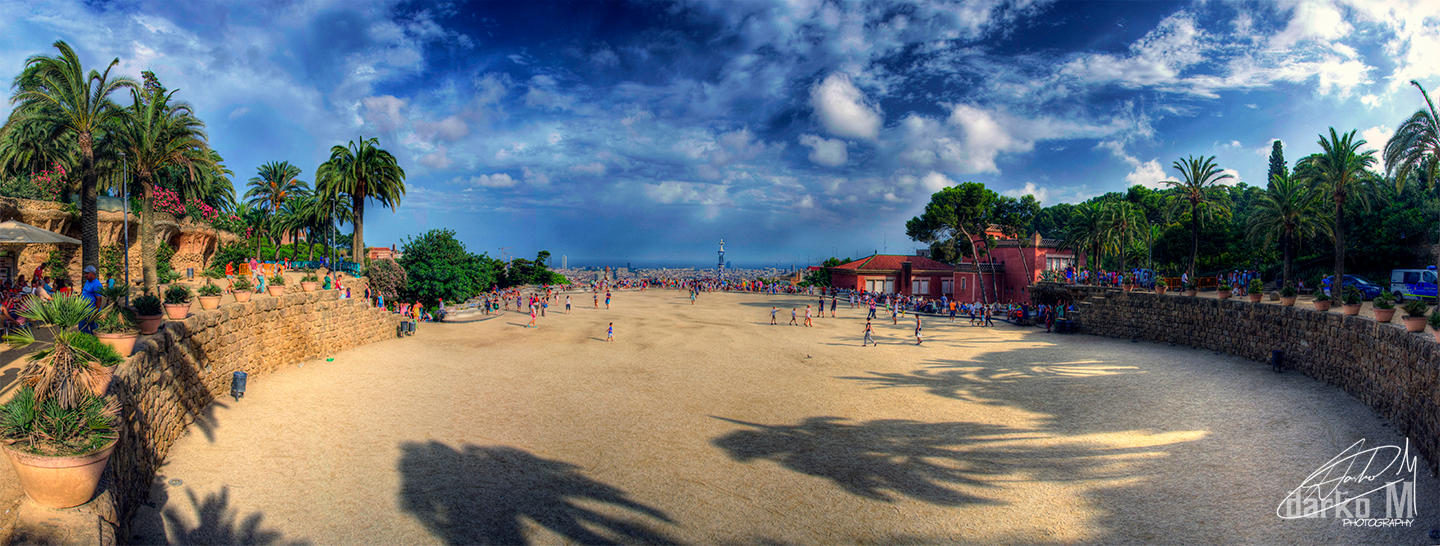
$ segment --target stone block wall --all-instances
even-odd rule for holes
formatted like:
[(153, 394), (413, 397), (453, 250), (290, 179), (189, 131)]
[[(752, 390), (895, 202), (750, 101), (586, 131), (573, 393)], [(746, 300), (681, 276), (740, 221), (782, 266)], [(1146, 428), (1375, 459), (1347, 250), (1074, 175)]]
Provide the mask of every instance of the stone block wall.
[(226, 304), (215, 310), (203, 311), (194, 303), (191, 316), (181, 322), (166, 322), (154, 336), (143, 336), (131, 357), (117, 368), (111, 390), (123, 405), (120, 440), (106, 470), (123, 526), (147, 497), (156, 472), (174, 442), (184, 434), (190, 423), (203, 419), (212, 400), (229, 395), (232, 373), (244, 370), (252, 379), (282, 366), (330, 354), (357, 346), (395, 337), (399, 316), (372, 307), (362, 298), (340, 299), (337, 291), (291, 292), (277, 298), (257, 294), (251, 302)]
[(1337, 309), (1322, 313), (1310, 307), (1285, 307), (1272, 302), (1250, 303), (1247, 298), (1226, 300), (1135, 292), (1125, 293), (1115, 289), (1071, 287), (1084, 296), (1073, 315), (1082, 333), (1122, 338), (1136, 338), (1201, 348), (1267, 363), (1273, 349), (1283, 349), (1286, 368), (1338, 386), (1388, 419), (1426, 458), (1434, 471), (1440, 450), (1440, 345), (1430, 332), (1406, 333), (1398, 312), (1394, 323), (1381, 324), (1366, 316), (1345, 316)]

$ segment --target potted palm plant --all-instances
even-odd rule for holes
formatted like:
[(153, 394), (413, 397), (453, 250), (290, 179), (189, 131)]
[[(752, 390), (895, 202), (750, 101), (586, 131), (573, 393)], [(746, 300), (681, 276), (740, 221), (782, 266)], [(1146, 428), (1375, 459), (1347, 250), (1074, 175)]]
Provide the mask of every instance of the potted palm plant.
[(1280, 294), (1280, 301), (1283, 306), (1294, 306), (1298, 296), (1296, 290), (1292, 284), (1286, 283), (1282, 288)]
[(132, 352), (139, 335), (132, 312), (121, 307), (117, 304), (110, 304), (100, 312), (95, 322), (95, 336), (102, 342), (110, 346), (123, 357), (128, 357)]
[(284, 294), (285, 290), (285, 280), (282, 274), (276, 273), (274, 276), (268, 279), (268, 284), (266, 288), (269, 295), (274, 297), (278, 297)]
[(121, 283), (115, 283), (109, 286), (102, 287), (100, 293), (105, 303), (102, 305), (120, 305), (129, 293), (129, 288), (125, 285)]
[(1232, 297), (1232, 287), (1228, 282), (1222, 281), (1217, 284), (1217, 293), (1220, 300), (1227, 300)]
[(20, 349), (39, 342), (49, 345), (29, 355), (19, 375), (19, 391), (0, 407), (0, 436), (4, 441), (3, 449), (13, 466), (23, 490), (37, 504), (56, 509), (74, 507), (88, 502), (93, 496), (117, 439), (119, 403), (105, 392), (114, 368), (123, 358), (93, 336), (77, 330), (79, 323), (95, 320), (98, 312), (84, 297), (59, 295), (47, 301), (32, 297), (21, 314), (33, 325), (43, 325), (52, 333), (53, 342), (40, 342), (28, 326), (4, 337), (8, 345)]
[(165, 311), (168, 318), (175, 321), (183, 320), (188, 315), (190, 307), (190, 302), (192, 298), (192, 292), (189, 287), (181, 284), (172, 284), (164, 291), (165, 305)]
[(1392, 321), (1396, 311), (1394, 304), (1393, 297), (1389, 292), (1381, 292), (1373, 301), (1372, 313), (1376, 321), (1382, 323), (1388, 323)]
[(1407, 331), (1412, 333), (1424, 331), (1426, 324), (1426, 314), (1429, 309), (1427, 305), (1422, 301), (1418, 300), (1411, 300), (1402, 307), (1406, 314), (1403, 320)]
[(222, 291), (230, 285), (230, 282), (224, 273), (224, 271), (217, 266), (212, 266), (204, 271), (203, 275), (209, 283), (213, 283), (220, 287)]
[(254, 294), (253, 290), (254, 286), (247, 276), (241, 276), (236, 278), (233, 284), (234, 294), (237, 302), (248, 302)]
[(1185, 292), (1185, 296), (1193, 297), (1198, 294), (1198, 290), (1196, 284), (1193, 282), (1195, 281), (1185, 282), (1183, 287)]
[(132, 300), (131, 304), (135, 311), (137, 327), (142, 335), (150, 335), (155, 334), (164, 318), (161, 299), (156, 296), (147, 293)]
[(207, 282), (197, 290), (198, 297), (202, 310), (209, 310), (218, 309), (223, 291), (220, 286)]
[(1332, 304), (1330, 296), (1322, 292), (1318, 292), (1315, 297), (1313, 303), (1315, 310), (1325, 312), (1329, 310)]
[(1155, 284), (1155, 290), (1157, 295), (1164, 295), (1168, 291), (1168, 287), (1163, 279), (1157, 277)]
[(316, 291), (319, 286), (319, 277), (312, 273), (305, 276), (301, 279), (301, 286), (304, 292), (309, 292)]
[(1358, 315), (1361, 309), (1363, 302), (1362, 294), (1357, 289), (1346, 289), (1343, 301), (1343, 312), (1345, 315), (1352, 316)]
[(1258, 279), (1254, 279), (1249, 284), (1248, 296), (1251, 303), (1259, 303), (1263, 297), (1263, 282)]

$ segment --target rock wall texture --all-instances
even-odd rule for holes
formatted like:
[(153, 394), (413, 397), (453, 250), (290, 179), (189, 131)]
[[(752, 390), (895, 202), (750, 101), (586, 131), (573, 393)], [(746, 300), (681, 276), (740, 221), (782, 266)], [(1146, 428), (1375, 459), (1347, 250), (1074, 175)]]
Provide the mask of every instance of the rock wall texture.
[(1345, 316), (1337, 309), (1321, 313), (1311, 308), (1281, 306), (1275, 303), (1165, 295), (1083, 287), (1071, 289), (1084, 295), (1074, 315), (1081, 332), (1112, 337), (1144, 339), (1216, 351), (1267, 363), (1272, 349), (1284, 350), (1285, 367), (1337, 386), (1382, 414), (1422, 452), (1434, 471), (1440, 450), (1440, 345), (1429, 332), (1407, 333), (1397, 316), (1394, 323), (1379, 323), (1366, 316)]
[(278, 298), (258, 294), (248, 303), (231, 303), (206, 312), (193, 303), (192, 314), (182, 322), (166, 322), (155, 335), (142, 337), (131, 357), (117, 369), (111, 389), (123, 405), (120, 440), (107, 468), (122, 525), (130, 520), (136, 508), (146, 501), (154, 475), (172, 445), (193, 421), (204, 430), (206, 409), (216, 398), (228, 396), (234, 371), (246, 371), (251, 380), (277, 368), (373, 342), (395, 337), (399, 316), (373, 307), (362, 298), (341, 299), (336, 291), (288, 293)]

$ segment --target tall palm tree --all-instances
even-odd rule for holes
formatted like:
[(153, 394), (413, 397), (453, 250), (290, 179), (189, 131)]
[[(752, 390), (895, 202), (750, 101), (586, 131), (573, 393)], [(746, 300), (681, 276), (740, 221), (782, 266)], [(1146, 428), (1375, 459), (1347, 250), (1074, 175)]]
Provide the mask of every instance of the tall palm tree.
[(363, 239), (365, 200), (372, 199), (394, 210), (405, 193), (405, 174), (393, 155), (378, 147), (378, 139), (361, 137), (345, 146), (332, 146), (330, 159), (321, 165), (317, 171), (317, 187), (321, 187), (325, 193), (336, 196), (344, 195), (349, 197), (353, 216), (352, 261), (364, 264), (365, 250)]
[(76, 158), (74, 139), (65, 138), (63, 127), (49, 122), (47, 116), (14, 113), (0, 129), (0, 179), (31, 174), (46, 170), (53, 170), (56, 164), (67, 170), (73, 170)]
[(257, 175), (249, 180), (249, 188), (244, 196), (251, 205), (265, 216), (267, 225), (265, 230), (274, 244), (274, 258), (278, 259), (279, 244), (285, 234), (277, 223), (284, 203), (295, 195), (309, 191), (309, 184), (297, 178), (302, 172), (300, 168), (285, 161), (264, 163), (257, 170)]
[(1322, 151), (1302, 159), (1296, 166), (1296, 171), (1312, 183), (1322, 184), (1329, 193), (1334, 203), (1333, 238), (1335, 245), (1335, 274), (1331, 294), (1338, 296), (1345, 294), (1343, 282), (1345, 250), (1345, 229), (1344, 206), (1348, 197), (1357, 196), (1364, 200), (1366, 184), (1375, 178), (1366, 171), (1377, 162), (1373, 150), (1360, 151), (1366, 144), (1365, 140), (1355, 138), (1355, 130), (1341, 135), (1332, 127), (1327, 138), (1323, 133), (1319, 141)]
[(33, 115), (44, 119), (46, 123), (63, 128), (66, 135), (74, 140), (79, 157), (82, 266), (99, 266), (99, 245), (97, 204), (99, 175), (95, 161), (96, 135), (109, 121), (122, 115), (122, 109), (110, 99), (110, 95), (122, 89), (138, 87), (133, 80), (123, 77), (111, 78), (110, 71), (118, 65), (119, 59), (115, 57), (103, 73), (93, 70), (86, 72), (73, 49), (63, 41), (56, 41), (53, 45), (60, 53), (56, 56), (32, 56), (26, 60), (25, 67), (14, 81), (11, 102), (16, 105), (15, 112), (21, 115)]
[(168, 91), (147, 72), (144, 88), (131, 88), (133, 105), (123, 111), (124, 116), (117, 128), (116, 137), (125, 153), (140, 193), (142, 203), (140, 236), (144, 291), (154, 291), (158, 279), (157, 264), (157, 239), (155, 233), (154, 189), (163, 170), (173, 167), (180, 168), (191, 180), (201, 171), (215, 167), (211, 162), (203, 122), (196, 118), (188, 104), (173, 100), (176, 91)]
[[(1418, 110), (1402, 123), (1386, 144), (1383, 154), (1387, 174), (1394, 177), (1397, 191), (1402, 191), (1404, 186), (1411, 177), (1416, 177), (1433, 188), (1440, 187), (1440, 154), (1440, 115), (1425, 89), (1413, 79), (1412, 84), (1419, 90), (1425, 102), (1425, 107)], [(1440, 269), (1440, 243), (1431, 248)]]
[(1120, 261), (1120, 269), (1122, 273), (1128, 271), (1126, 259), (1131, 243), (1147, 224), (1142, 210), (1134, 203), (1123, 200), (1107, 202), (1102, 209), (1104, 229), (1102, 237), (1105, 246), (1118, 254)]
[(1105, 218), (1102, 206), (1097, 202), (1092, 201), (1082, 203), (1076, 206), (1070, 222), (1066, 227), (1063, 247), (1076, 249), (1086, 254), (1088, 268), (1094, 269), (1101, 268), (1103, 244), (1105, 232)]
[(1225, 202), (1220, 185), (1223, 180), (1234, 178), (1229, 174), (1223, 173), (1216, 163), (1214, 156), (1204, 157), (1189, 156), (1172, 162), (1172, 166), (1181, 176), (1181, 181), (1167, 180), (1163, 181), (1166, 185), (1177, 189), (1179, 198), (1188, 205), (1191, 216), (1192, 247), (1191, 258), (1188, 270), (1190, 279), (1195, 277), (1200, 227), (1204, 216), (1211, 214), (1213, 209), (1224, 206)]
[(1283, 259), (1282, 276), (1282, 287), (1291, 282), (1292, 278), (1295, 245), (1299, 242), (1320, 235), (1331, 237), (1333, 233), (1328, 213), (1323, 205), (1324, 191), (1320, 186), (1310, 184), (1300, 177), (1287, 174), (1276, 174), (1271, 180), (1247, 219), (1247, 237), (1256, 244), (1273, 247), (1278, 242), (1281, 247)]

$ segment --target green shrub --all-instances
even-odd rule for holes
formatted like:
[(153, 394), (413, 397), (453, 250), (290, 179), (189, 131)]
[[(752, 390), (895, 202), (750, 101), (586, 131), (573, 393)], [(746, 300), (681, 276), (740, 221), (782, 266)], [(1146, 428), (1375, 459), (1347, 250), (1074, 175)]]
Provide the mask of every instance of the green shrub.
[(96, 332), (109, 334), (124, 333), (133, 333), (136, 329), (133, 313), (116, 305), (108, 305), (96, 322)]
[(174, 270), (171, 262), (176, 251), (176, 249), (165, 243), (161, 243), (158, 248), (156, 257), (157, 281), (161, 284), (168, 284), (174, 282), (180, 278), (179, 274)]
[(1252, 293), (1258, 294), (1263, 292), (1263, 283), (1260, 279), (1255, 279), (1250, 281), (1248, 290)]
[(49, 254), (44, 264), (45, 271), (51, 278), (68, 278), (68, 266), (70, 261), (64, 252), (58, 249), (54, 249)]
[(172, 284), (164, 291), (164, 299), (166, 304), (183, 304), (191, 302), (192, 292), (188, 286), (180, 284)]
[(301, 280), (301, 282), (315, 282), (317, 283), (321, 281), (318, 276), (313, 274), (305, 275)]
[(1231, 291), (1232, 287), (1230, 283), (1222, 281), (1217, 284), (1217, 291)]
[(131, 305), (134, 309), (137, 316), (154, 316), (162, 314), (162, 304), (161, 299), (148, 293), (131, 300)]
[(23, 386), (10, 401), (0, 406), (0, 433), (14, 448), (41, 455), (77, 455), (96, 451), (117, 437), (115, 429), (119, 406), (108, 400), (87, 394), (78, 408), (66, 409), (53, 396), (37, 402), (33, 386)]
[(1295, 288), (1292, 284), (1287, 283), (1281, 290), (1282, 297), (1297, 297), (1297, 292)]
[(1431, 313), (1428, 318), (1428, 323), (1433, 329), (1440, 330), (1440, 308), (1437, 308), (1437, 310)]
[(248, 291), (254, 288), (254, 286), (247, 276), (238, 276), (232, 285), (232, 288), (237, 291)]
[(1418, 300), (1411, 300), (1404, 304), (1403, 309), (1406, 313), (1408, 317), (1424, 317), (1429, 309), (1429, 306), (1422, 301)]
[(123, 276), (124, 260), (124, 256), (122, 248), (118, 245), (106, 245), (101, 249), (98, 268), (105, 278), (114, 279), (119, 279)]
[(223, 291), (219, 286), (212, 283), (207, 282), (198, 289), (198, 295), (208, 297), (218, 296), (222, 295)]
[(1393, 295), (1388, 292), (1383, 292), (1373, 300), (1373, 304), (1376, 309), (1394, 309), (1394, 302)]
[(1318, 292), (1315, 297), (1315, 301), (1320, 302), (1330, 301), (1330, 296), (1322, 292)]
[(1363, 295), (1358, 289), (1346, 288), (1343, 302), (1347, 305), (1359, 305), (1363, 300)]
[(285, 279), (283, 275), (279, 273), (277, 273), (268, 279), (269, 283), (274, 286), (285, 286)]

